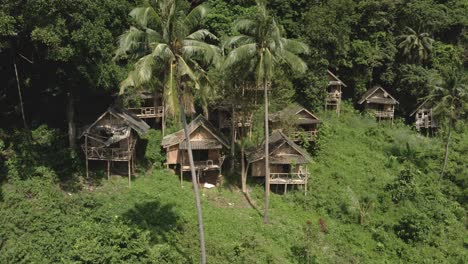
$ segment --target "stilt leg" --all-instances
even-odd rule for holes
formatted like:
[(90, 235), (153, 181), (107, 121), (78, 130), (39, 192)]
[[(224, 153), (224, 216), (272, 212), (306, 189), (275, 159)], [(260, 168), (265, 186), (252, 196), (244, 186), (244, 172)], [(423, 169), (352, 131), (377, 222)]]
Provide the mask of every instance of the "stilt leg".
[(284, 194), (288, 193), (287, 192), (287, 186), (289, 185), (285, 184)]
[(110, 162), (108, 159), (107, 164), (107, 177), (109, 181), (110, 179)]
[(89, 161), (90, 160), (86, 159), (86, 178), (89, 178)]
[(128, 161), (128, 178), (129, 188), (131, 185), (131, 161)]

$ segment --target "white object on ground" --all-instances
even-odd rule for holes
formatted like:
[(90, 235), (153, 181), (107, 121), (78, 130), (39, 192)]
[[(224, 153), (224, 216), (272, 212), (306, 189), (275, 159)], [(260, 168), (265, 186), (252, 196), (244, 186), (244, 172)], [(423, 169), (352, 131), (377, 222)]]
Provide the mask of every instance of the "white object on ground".
[(203, 186), (205, 188), (210, 189), (216, 187), (215, 185), (205, 182)]

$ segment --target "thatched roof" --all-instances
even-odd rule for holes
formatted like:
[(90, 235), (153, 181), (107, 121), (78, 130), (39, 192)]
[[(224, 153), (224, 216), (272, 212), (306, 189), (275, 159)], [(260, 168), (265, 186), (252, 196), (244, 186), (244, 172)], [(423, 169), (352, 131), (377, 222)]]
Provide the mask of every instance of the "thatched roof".
[[(270, 164), (303, 164), (308, 163), (312, 161), (312, 159), (308, 153), (303, 149), (287, 137), (284, 133), (279, 130), (275, 130), (269, 138)], [(265, 158), (265, 146), (263, 143), (260, 147), (254, 150), (247, 153), (247, 162), (251, 163)], [(296, 151), (297, 151), (297, 154), (286, 154), (276, 155), (272, 156), (272, 154), (284, 144), (288, 145)]]
[(296, 103), (295, 103), (280, 111), (270, 114), (269, 115), (269, 121), (272, 122), (280, 122), (282, 119), (287, 118), (291, 118), (291, 117), (296, 115), (303, 111), (310, 117), (306, 118), (302, 116), (298, 116), (296, 122), (296, 124), (300, 125), (307, 124), (314, 124), (321, 123), (321, 120), (319, 118), (302, 106)]
[[(365, 93), (358, 102), (358, 104), (361, 104), (366, 101), (370, 103), (385, 104), (399, 104), (399, 102), (393, 97), (384, 89), (380, 86), (374, 86)], [(389, 96), (390, 97), (385, 97), (369, 98), (373, 95), (379, 90), (383, 91), (383, 92)]]
[[(106, 112), (105, 112), (94, 122), (83, 130), (79, 136), (80, 138), (87, 134), (90, 134), (91, 130), (96, 127), (99, 122), (107, 115), (111, 115), (116, 118), (122, 120), (123, 125), (118, 125), (111, 127), (106, 128), (111, 129), (113, 133), (116, 137), (120, 134), (122, 138), (120, 140), (124, 138), (123, 135), (129, 135), (130, 130), (124, 127), (128, 127), (134, 130), (141, 135), (146, 133), (150, 128), (148, 124), (134, 114), (127, 110), (119, 107), (109, 107)], [(114, 142), (120, 141), (116, 138)]]
[(329, 84), (327, 85), (340, 85), (344, 87), (347, 87), (347, 85), (341, 81), (338, 77), (329, 70), (327, 70), (327, 72), (334, 80), (329, 81)]
[(430, 99), (427, 99), (425, 100), (420, 104), (418, 106), (414, 111), (410, 113), (410, 116), (412, 116), (419, 110), (424, 107), (428, 109), (432, 108), (432, 103), (428, 100)]
[[(225, 147), (229, 149), (229, 145), (227, 141), (221, 133), (207, 120), (200, 114), (187, 125), (189, 134), (191, 134), (200, 127), (202, 127), (212, 135), (216, 139), (204, 139), (192, 140), (190, 141), (193, 149), (215, 149)], [(166, 148), (178, 144), (180, 149), (186, 149), (187, 145), (184, 130), (182, 129), (174, 133), (167, 135), (163, 138), (162, 143), (163, 147)]]

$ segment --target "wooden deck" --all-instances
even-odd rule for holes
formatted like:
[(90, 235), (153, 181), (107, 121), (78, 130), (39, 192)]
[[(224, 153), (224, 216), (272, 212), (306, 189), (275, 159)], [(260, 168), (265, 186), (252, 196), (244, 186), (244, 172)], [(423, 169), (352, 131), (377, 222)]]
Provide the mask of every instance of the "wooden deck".
[(308, 177), (308, 173), (270, 173), (270, 184), (284, 184), (291, 185), (289, 184), (298, 185), (305, 185), (307, 182)]
[[(221, 168), (222, 162), (218, 161), (218, 162), (211, 160), (208, 160), (204, 161), (195, 161), (194, 163), (196, 171), (197, 170), (202, 170), (204, 171), (209, 170), (220, 170)], [(183, 165), (181, 167), (182, 171), (190, 171), (190, 167), (189, 163), (185, 164), (181, 164)]]
[(164, 112), (164, 110), (162, 106), (158, 106), (160, 107), (144, 107), (132, 108), (128, 108), (129, 112), (130, 111), (140, 118), (159, 118), (163, 116)]
[[(238, 128), (239, 127), (250, 127), (252, 124), (252, 117), (250, 116), (242, 118), (240, 115), (238, 118), (237, 116), (235, 121)], [(224, 119), (221, 123), (220, 128), (230, 128), (231, 126), (231, 119)]]
[(288, 133), (288, 137), (294, 141), (298, 141), (304, 139), (308, 141), (313, 141), (316, 139), (318, 132), (317, 130), (314, 130), (310, 131), (295, 131)]
[(380, 118), (394, 118), (394, 111), (374, 111), (374, 113), (375, 117)]
[(130, 149), (124, 148), (110, 148), (96, 147), (92, 147), (88, 146), (87, 149), (84, 144), (81, 146), (88, 160), (96, 160), (119, 161), (127, 161), (131, 160), (135, 145), (131, 145)]

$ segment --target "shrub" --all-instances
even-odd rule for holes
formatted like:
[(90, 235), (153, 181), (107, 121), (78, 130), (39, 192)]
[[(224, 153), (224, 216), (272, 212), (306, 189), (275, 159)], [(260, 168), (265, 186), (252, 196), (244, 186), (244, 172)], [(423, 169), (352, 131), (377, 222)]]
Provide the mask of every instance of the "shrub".
[(161, 147), (162, 135), (161, 131), (152, 129), (151, 128), (147, 134), (146, 134), (144, 138), (147, 142), (147, 144), (145, 152), (145, 157), (152, 165), (153, 166), (157, 168), (161, 168), (163, 163), (165, 160), (165, 156), (163, 152)]

